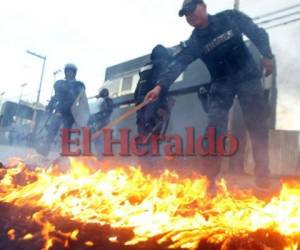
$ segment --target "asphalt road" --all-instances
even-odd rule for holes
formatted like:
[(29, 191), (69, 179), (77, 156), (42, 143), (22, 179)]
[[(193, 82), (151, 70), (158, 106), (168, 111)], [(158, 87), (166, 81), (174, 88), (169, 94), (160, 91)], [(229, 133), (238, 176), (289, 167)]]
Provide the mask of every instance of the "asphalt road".
[[(25, 161), (28, 162), (30, 162), (38, 160), (38, 161), (42, 159), (43, 158), (41, 155), (37, 154), (33, 148), (22, 147), (20, 146), (16, 146), (0, 145), (0, 161), (4, 164), (8, 163), (10, 159), (15, 157), (20, 158)], [(59, 153), (51, 153), (49, 157), (47, 158), (54, 158), (60, 155), (57, 154)]]

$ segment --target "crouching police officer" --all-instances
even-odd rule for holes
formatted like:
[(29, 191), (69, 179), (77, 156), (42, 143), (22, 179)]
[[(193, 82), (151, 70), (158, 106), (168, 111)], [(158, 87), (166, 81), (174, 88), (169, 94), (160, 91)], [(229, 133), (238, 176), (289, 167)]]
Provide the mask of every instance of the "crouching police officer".
[[(142, 67), (139, 72), (140, 78), (134, 93), (135, 102), (137, 106), (138, 105), (143, 102), (146, 95), (150, 90), (154, 88), (160, 74), (165, 71), (172, 58), (171, 53), (168, 49), (161, 45), (156, 45), (153, 49), (150, 56), (151, 61)], [(148, 136), (153, 134), (158, 135), (162, 132), (164, 126), (167, 121), (170, 114), (169, 104), (168, 99), (165, 92), (160, 95), (156, 101), (149, 104), (137, 112), (137, 119), (136, 121), (138, 133), (140, 135)]]
[(90, 123), (94, 131), (95, 131), (104, 127), (110, 122), (110, 118), (113, 111), (113, 102), (111, 98), (109, 96), (109, 91), (107, 88), (103, 88), (96, 97), (97, 99), (101, 98), (102, 99), (99, 105), (99, 112), (95, 113), (92, 117), (90, 121)]
[(46, 136), (44, 141), (36, 148), (37, 152), (41, 153), (42, 155), (47, 156), (50, 150), (51, 145), (53, 142), (57, 134), (60, 127), (67, 128), (72, 128), (74, 123), (74, 119), (73, 115), (71, 111), (72, 106), (76, 99), (82, 91), (85, 91), (85, 86), (83, 82), (76, 80), (77, 68), (74, 64), (66, 64), (64, 68), (65, 78), (64, 80), (59, 80), (55, 82), (54, 87), (55, 94), (51, 99), (46, 109), (50, 116), (49, 123), (46, 127)]
[[(103, 128), (108, 124), (109, 124), (111, 115), (113, 111), (113, 102), (112, 100), (109, 96), (109, 91), (107, 88), (103, 88), (95, 98), (100, 99), (99, 106), (99, 111), (93, 115), (91, 117), (89, 121), (89, 125), (93, 133)], [(103, 138), (99, 136), (94, 142), (96, 149), (97, 154), (100, 155), (102, 147)]]
[[(260, 28), (245, 14), (236, 10), (228, 10), (212, 15), (208, 15), (206, 4), (201, 0), (185, 0), (178, 16), (185, 16), (187, 21), (194, 29), (181, 52), (175, 56), (173, 61), (169, 65), (166, 71), (162, 74), (157, 82), (156, 87), (147, 94), (146, 100), (156, 100), (159, 96), (160, 92), (166, 90), (174, 81), (186, 68), (190, 63), (199, 58), (205, 63), (211, 75), (212, 83), (209, 90), (208, 113), (208, 126), (216, 128), (218, 134), (226, 133), (228, 121), (228, 112), (232, 105), (235, 96), (238, 95), (245, 121), (247, 127), (251, 137), (255, 163), (255, 173), (257, 186), (268, 187), (268, 181), (269, 172), (268, 163), (268, 137), (266, 101), (263, 95), (263, 91), (261, 83), (262, 69), (256, 64), (243, 39), (243, 33), (253, 42), (263, 56), (262, 63), (265, 74), (268, 75), (272, 73), (273, 64), (268, 35), (264, 29)], [(219, 173), (221, 160), (220, 157), (215, 156), (209, 163), (205, 174), (213, 181)]]

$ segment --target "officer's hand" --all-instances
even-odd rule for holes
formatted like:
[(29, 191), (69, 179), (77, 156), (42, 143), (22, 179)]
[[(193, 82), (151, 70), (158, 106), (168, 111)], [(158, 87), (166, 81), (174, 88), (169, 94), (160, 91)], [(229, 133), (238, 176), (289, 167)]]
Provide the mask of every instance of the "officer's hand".
[(152, 102), (158, 99), (159, 95), (161, 91), (161, 87), (158, 85), (155, 87), (150, 91), (149, 91), (145, 97), (145, 101), (149, 101)]
[(262, 64), (265, 74), (265, 76), (268, 76), (272, 74), (273, 70), (273, 60), (268, 58), (263, 58), (262, 60)]

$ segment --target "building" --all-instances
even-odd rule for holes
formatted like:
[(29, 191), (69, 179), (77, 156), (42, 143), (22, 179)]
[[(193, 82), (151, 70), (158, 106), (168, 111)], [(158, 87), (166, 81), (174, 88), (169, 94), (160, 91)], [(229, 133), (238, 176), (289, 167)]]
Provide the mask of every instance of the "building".
[[(180, 75), (170, 89), (170, 95), (175, 97), (175, 101), (176, 103), (172, 112), (180, 115), (180, 119), (177, 117), (171, 117), (171, 120), (169, 130), (176, 133), (182, 131), (187, 124), (194, 125), (201, 133), (206, 126), (206, 114), (203, 109), (198, 96), (199, 87), (210, 82), (210, 76), (208, 70), (201, 60), (197, 60), (187, 68), (184, 73)], [(150, 60), (148, 55), (146, 55), (106, 68), (105, 79), (103, 87), (108, 88), (116, 106), (113, 115), (115, 117), (126, 111), (133, 103), (133, 94), (139, 79), (139, 75), (138, 75), (140, 68)], [(264, 80), (268, 92), (270, 92), (269, 99), (272, 112), (272, 117), (270, 123), (270, 128), (275, 128), (276, 118), (276, 103), (277, 99), (276, 74)], [(253, 46), (249, 44), (251, 50), (258, 61), (259, 59), (259, 55), (257, 51)], [(135, 116), (125, 122), (132, 125), (135, 120)], [(178, 47), (173, 47), (174, 52), (175, 54)], [(121, 127), (127, 126), (124, 122)], [(198, 107), (192, 110), (190, 107)], [(190, 100), (187, 104), (186, 100)], [(189, 113), (185, 111), (189, 109)]]
[[(34, 128), (33, 118), (34, 116), (35, 105), (31, 103), (23, 101), (17, 103), (9, 101), (5, 101), (1, 107), (0, 120), (0, 143), (7, 143), (8, 141), (12, 144), (25, 145), (29, 145), (31, 134)], [(45, 109), (44, 105), (39, 105), (37, 109), (36, 118), (38, 122), (44, 119)]]
[[(0, 116), (1, 118), (0, 127), (6, 127), (10, 126), (13, 122), (17, 122), (20, 124), (28, 124), (32, 122), (34, 111), (34, 104), (23, 101), (17, 103), (9, 101), (5, 101), (7, 102), (4, 102), (1, 108)], [(39, 119), (44, 112), (45, 108), (43, 105), (39, 105), (37, 109), (37, 119)]]
[[(205, 130), (207, 123), (207, 116), (198, 97), (199, 88), (204, 85), (210, 83), (210, 75), (204, 63), (200, 60), (196, 60), (177, 79), (170, 89), (169, 95), (175, 98), (175, 102), (167, 131), (169, 133), (181, 135), (183, 139), (185, 135), (185, 127), (194, 127), (196, 135), (202, 134)], [(139, 79), (139, 69), (143, 66), (150, 60), (148, 54), (116, 65), (111, 66), (106, 69), (104, 87), (109, 89), (110, 95), (114, 100), (115, 108), (111, 119), (118, 117), (128, 110), (134, 105), (133, 94)], [(277, 98), (276, 75), (276, 69), (273, 75), (263, 80), (265, 90), (266, 98), (268, 98), (271, 110), (271, 114), (269, 124), (270, 129), (274, 129), (276, 125), (276, 112)], [(133, 134), (136, 134), (135, 115), (115, 127), (115, 131), (121, 128), (131, 128)], [(249, 42), (246, 42), (250, 50), (256, 60), (260, 62), (260, 55), (256, 48)], [(241, 113), (234, 111), (230, 118), (238, 122), (242, 119)], [(178, 46), (172, 48), (175, 54), (178, 49)], [(234, 105), (238, 107), (238, 102)]]

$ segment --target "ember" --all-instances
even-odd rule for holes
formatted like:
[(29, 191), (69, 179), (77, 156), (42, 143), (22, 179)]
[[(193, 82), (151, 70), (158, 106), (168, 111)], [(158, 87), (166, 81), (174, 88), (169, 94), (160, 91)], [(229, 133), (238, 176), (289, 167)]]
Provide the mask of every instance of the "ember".
[(0, 249), (106, 249), (145, 249), (149, 250), (176, 249), (242, 249), (276, 249), (280, 250), (299, 249), (300, 237), (300, 184), (296, 181), (291, 180), (283, 182), (281, 193), (267, 200), (259, 199), (249, 191), (239, 191), (229, 192), (225, 181), (219, 181), (217, 195), (211, 198), (207, 192), (208, 182), (204, 177), (190, 178), (181, 178), (174, 172), (166, 171), (158, 177), (147, 175), (137, 168), (131, 167), (122, 167), (111, 169), (101, 166), (101, 170), (97, 170), (95, 162), (70, 158), (70, 170), (59, 171), (60, 166), (55, 165), (48, 169), (38, 168), (30, 171), (23, 162), (14, 160), (16, 166), (0, 169), (0, 206), (1, 212)]

